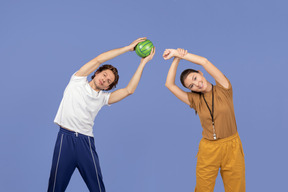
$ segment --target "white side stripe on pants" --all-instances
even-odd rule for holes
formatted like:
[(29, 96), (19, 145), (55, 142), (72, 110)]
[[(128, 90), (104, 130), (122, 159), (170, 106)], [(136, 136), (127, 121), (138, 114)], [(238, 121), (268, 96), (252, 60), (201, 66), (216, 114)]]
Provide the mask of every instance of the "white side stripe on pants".
[(95, 167), (97, 179), (100, 192), (101, 192), (100, 181), (99, 183), (98, 173), (95, 161), (92, 150), (91, 146), (90, 137), (88, 137), (90, 149), (93, 160), (94, 165)]
[(57, 174), (58, 167), (61, 153), (62, 145), (63, 138), (63, 134), (62, 133), (61, 138), (60, 147), (58, 157), (56, 168), (54, 182), (53, 188), (53, 192), (55, 191), (56, 178)]

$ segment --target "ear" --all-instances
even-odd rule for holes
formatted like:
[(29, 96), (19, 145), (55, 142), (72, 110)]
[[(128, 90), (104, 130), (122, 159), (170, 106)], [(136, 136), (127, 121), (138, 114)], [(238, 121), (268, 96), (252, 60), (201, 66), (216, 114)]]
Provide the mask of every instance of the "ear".
[(198, 69), (199, 75), (200, 73), (203, 77), (203, 73), (199, 70)]
[(95, 73), (91, 76), (93, 77), (94, 76), (93, 80), (97, 75), (98, 73), (99, 75), (99, 71), (95, 71), (97, 72), (93, 72)]

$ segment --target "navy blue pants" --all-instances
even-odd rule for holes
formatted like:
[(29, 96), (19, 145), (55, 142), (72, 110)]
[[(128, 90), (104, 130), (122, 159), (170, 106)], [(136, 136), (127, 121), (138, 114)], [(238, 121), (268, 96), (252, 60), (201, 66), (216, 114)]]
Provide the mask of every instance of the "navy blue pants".
[(60, 127), (60, 128), (55, 146), (50, 175), (48, 188), (48, 192), (64, 192), (67, 187), (71, 177), (76, 167), (78, 169), (88, 188), (90, 192), (105, 192), (105, 189), (101, 172), (100, 167), (98, 156), (95, 147), (94, 138), (67, 130)]

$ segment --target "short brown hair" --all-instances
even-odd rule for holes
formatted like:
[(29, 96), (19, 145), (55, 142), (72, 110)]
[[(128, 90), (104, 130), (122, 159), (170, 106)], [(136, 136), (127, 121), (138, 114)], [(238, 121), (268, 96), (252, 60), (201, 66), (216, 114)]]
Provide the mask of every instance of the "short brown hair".
[(117, 68), (116, 68), (113, 66), (109, 64), (106, 64), (98, 68), (94, 74), (91, 78), (93, 80), (96, 74), (101, 72), (105, 70), (111, 70), (113, 73), (115, 77), (115, 80), (109, 85), (108, 89), (106, 89), (107, 91), (113, 89), (114, 87), (115, 89), (119, 79), (119, 77)]

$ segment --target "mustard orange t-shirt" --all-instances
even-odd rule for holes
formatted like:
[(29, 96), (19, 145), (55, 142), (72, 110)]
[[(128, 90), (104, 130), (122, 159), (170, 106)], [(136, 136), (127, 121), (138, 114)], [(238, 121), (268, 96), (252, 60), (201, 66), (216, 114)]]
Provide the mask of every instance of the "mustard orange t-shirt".
[[(223, 87), (220, 83), (216, 81), (216, 84), (213, 88), (214, 96), (214, 121), (215, 131), (217, 139), (225, 138), (233, 135), (237, 132), (237, 128), (234, 110), (233, 99), (233, 93), (231, 84), (229, 80), (227, 79), (229, 83), (229, 87), (227, 89)], [(203, 94), (212, 113), (212, 91), (204, 94), (203, 93), (199, 94), (196, 93), (188, 92), (188, 96), (190, 104), (190, 107), (195, 109), (199, 116), (203, 130), (202, 135), (205, 138), (209, 140), (213, 140), (213, 133), (212, 118), (209, 110), (204, 100)]]

